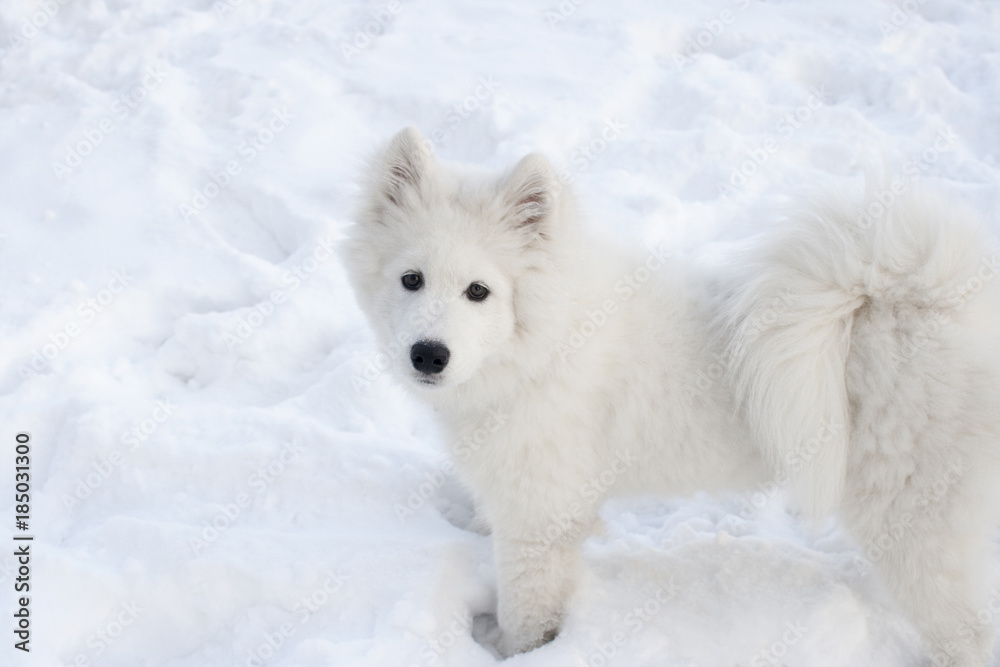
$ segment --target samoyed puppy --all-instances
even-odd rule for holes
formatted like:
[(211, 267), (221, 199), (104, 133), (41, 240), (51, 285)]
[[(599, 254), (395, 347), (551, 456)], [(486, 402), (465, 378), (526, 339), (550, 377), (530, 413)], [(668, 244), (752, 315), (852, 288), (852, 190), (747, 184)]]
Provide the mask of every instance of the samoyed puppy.
[(655, 250), (629, 251), (585, 230), (572, 200), (544, 156), (530, 155), (499, 176), (440, 164), (416, 129), (404, 129), (374, 162), (343, 255), (358, 299), (381, 344), (403, 351), (393, 359), (395, 374), (435, 411), (447, 433), (454, 464), (493, 535), (498, 582), (498, 649), (504, 656), (531, 650), (556, 636), (581, 566), (581, 543), (592, 530), (602, 501), (610, 494), (746, 490), (774, 481), (787, 485), (791, 498), (808, 518), (837, 513), (901, 609), (919, 630), (935, 665), (984, 666), (995, 636), (988, 608), (1000, 466), (1000, 254), (971, 214), (899, 181), (867, 184), (868, 192), (832, 192), (812, 200), (733, 259), (720, 280)]

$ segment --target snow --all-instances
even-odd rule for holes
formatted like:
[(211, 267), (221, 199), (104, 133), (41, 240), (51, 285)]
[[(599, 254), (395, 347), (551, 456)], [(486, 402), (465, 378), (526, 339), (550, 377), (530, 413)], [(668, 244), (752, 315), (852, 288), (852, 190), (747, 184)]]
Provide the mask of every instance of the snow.
[[(377, 350), (332, 248), (349, 222), (359, 167), (375, 147), (409, 122), (423, 130), (441, 157), (501, 168), (531, 150), (549, 154), (594, 218), (631, 245), (666, 239), (680, 251), (710, 253), (709, 241), (745, 236), (772, 206), (800, 187), (857, 177), (860, 166), (883, 160), (919, 172), (983, 212), (995, 230), (1000, 206), (1000, 5), (950, 0), (791, 2), (736, 1), (489, 3), (484, 2), (211, 0), (12, 0), (0, 4), (0, 268), (5, 294), (0, 304), (0, 422), (11, 453), (16, 432), (32, 434), (31, 653), (4, 646), (2, 664), (195, 667), (489, 665), (497, 659), (471, 636), (489, 636), (490, 625), (471, 620), (496, 605), (490, 538), (468, 531), (469, 500), (450, 473), (432, 418), (377, 368)], [(780, 496), (764, 489), (755, 496), (626, 499), (605, 506), (606, 532), (585, 543), (586, 575), (556, 642), (508, 661), (508, 665), (839, 666), (918, 664), (918, 637), (878, 588), (856, 547), (835, 524), (807, 527), (786, 512)], [(13, 545), (13, 453), (6, 454), (1, 541)], [(15, 561), (7, 547), (0, 558), (3, 614), (13, 618)]]

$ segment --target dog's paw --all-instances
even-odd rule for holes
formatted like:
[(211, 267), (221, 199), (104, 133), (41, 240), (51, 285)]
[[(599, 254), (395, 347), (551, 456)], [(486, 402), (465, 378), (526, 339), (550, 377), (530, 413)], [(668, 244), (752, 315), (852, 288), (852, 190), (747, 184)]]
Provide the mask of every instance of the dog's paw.
[(517, 654), (530, 650), (531, 646), (525, 646), (520, 642), (515, 641), (511, 636), (500, 631), (496, 641), (494, 645), (501, 657), (505, 659)]
[(486, 613), (474, 616), (471, 633), (474, 640), (489, 651), (497, 658), (504, 658), (508, 656), (501, 653), (498, 644), (501, 637), (501, 632), (496, 615), (491, 613)]
[(493, 644), (497, 653), (503, 658), (508, 658), (514, 655), (527, 652), (540, 647), (552, 641), (558, 636), (558, 629), (551, 629), (544, 632), (542, 636), (531, 639), (505, 633), (497, 626), (496, 637)]
[(527, 652), (553, 639), (555, 635), (555, 631), (546, 634), (541, 642), (526, 642), (512, 635), (503, 632), (500, 627), (496, 615), (488, 613), (477, 615), (473, 618), (472, 635), (475, 641), (485, 648), (496, 658), (505, 659), (517, 654)]

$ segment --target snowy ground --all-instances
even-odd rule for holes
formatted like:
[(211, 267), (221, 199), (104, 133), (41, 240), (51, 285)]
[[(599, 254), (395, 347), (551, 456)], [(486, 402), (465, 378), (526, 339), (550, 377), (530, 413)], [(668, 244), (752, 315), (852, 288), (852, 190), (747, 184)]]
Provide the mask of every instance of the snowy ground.
[[(496, 659), (472, 638), (469, 619), (496, 604), (489, 539), (463, 529), (469, 504), (454, 480), (441, 474), (442, 450), (429, 416), (376, 369), (375, 346), (331, 248), (348, 224), (358, 165), (375, 144), (410, 122), (432, 138), (441, 157), (500, 167), (533, 150), (546, 151), (583, 196), (586, 208), (631, 244), (665, 237), (687, 252), (723, 236), (742, 236), (784, 192), (850, 175), (883, 152), (897, 165), (937, 179), (1000, 225), (1000, 5), (972, 0), (789, 2), (732, 1), (533, 3), (431, 2), (8, 0), (0, 4), (0, 332), (0, 421), (4, 440), (0, 540), (12, 545), (14, 434), (30, 431), (32, 451), (31, 654), (16, 651), (8, 629), (0, 665), (140, 667), (491, 665)], [(858, 551), (832, 524), (810, 533), (783, 509), (780, 497), (641, 499), (607, 505), (608, 533), (586, 543), (587, 575), (559, 639), (510, 665), (897, 666), (920, 664), (916, 636), (876, 588)], [(0, 552), (3, 628), (13, 625), (15, 560), (7, 545)]]

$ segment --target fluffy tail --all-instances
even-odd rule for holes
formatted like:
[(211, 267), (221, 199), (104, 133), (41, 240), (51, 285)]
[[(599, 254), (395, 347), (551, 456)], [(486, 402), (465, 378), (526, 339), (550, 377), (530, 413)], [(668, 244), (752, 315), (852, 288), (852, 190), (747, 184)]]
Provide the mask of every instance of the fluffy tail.
[(820, 517), (839, 507), (845, 472), (850, 431), (850, 413), (844, 369), (850, 352), (852, 327), (857, 310), (874, 301), (905, 302), (906, 306), (952, 309), (962, 307), (962, 287), (981, 263), (987, 239), (970, 214), (957, 211), (936, 196), (916, 191), (917, 184), (869, 179), (864, 193), (830, 192), (795, 210), (779, 227), (762, 238), (738, 263), (736, 285), (729, 293), (717, 326), (727, 352), (729, 376), (739, 406), (777, 480), (788, 482), (794, 499), (809, 516)]

